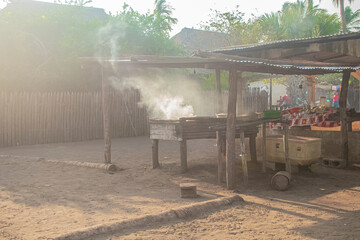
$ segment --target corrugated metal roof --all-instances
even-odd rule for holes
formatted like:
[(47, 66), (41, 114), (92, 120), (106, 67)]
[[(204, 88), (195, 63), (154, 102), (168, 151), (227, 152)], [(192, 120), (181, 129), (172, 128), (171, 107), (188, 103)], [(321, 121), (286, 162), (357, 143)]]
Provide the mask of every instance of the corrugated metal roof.
[(186, 57), (156, 56), (134, 56), (116, 59), (92, 58), (81, 58), (81, 61), (86, 62), (90, 62), (104, 64), (137, 68), (198, 68), (203, 68), (214, 69), (218, 68), (225, 69), (236, 68), (240, 71), (244, 71), (264, 73), (285, 74), (303, 74), (310, 75), (314, 74), (337, 73), (345, 71), (343, 70), (352, 71), (360, 70), (360, 66), (349, 66), (347, 65), (339, 66), (335, 64), (303, 64), (280, 61), (275, 60), (255, 59), (212, 53), (203, 53), (199, 52), (197, 57)]
[(313, 43), (318, 43), (338, 41), (348, 40), (355, 39), (360, 39), (360, 32), (353, 33), (339, 34), (330, 35), (326, 35), (317, 37), (313, 37), (296, 39), (281, 40), (272, 42), (259, 43), (246, 45), (234, 46), (212, 50), (209, 52), (226, 53), (233, 51), (242, 51), (253, 50), (251, 51), (257, 50), (277, 47), (278, 48), (285, 48), (292, 47), (294, 48)]

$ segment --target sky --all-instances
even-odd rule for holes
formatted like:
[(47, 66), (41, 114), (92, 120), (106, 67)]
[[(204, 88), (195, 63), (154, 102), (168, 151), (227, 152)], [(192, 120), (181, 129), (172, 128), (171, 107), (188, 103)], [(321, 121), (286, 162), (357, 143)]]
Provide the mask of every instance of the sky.
[[(259, 16), (265, 13), (275, 12), (281, 9), (282, 5), (286, 2), (295, 2), (295, 0), (252, 0), (248, 1), (242, 0), (166, 0), (174, 8), (172, 16), (178, 19), (178, 23), (173, 28), (171, 35), (174, 35), (180, 31), (183, 27), (194, 28), (199, 28), (200, 23), (208, 21), (212, 9), (218, 10), (221, 12), (230, 11), (235, 8), (236, 4), (240, 6), (240, 11), (244, 13), (246, 19), (251, 17), (252, 15)], [(123, 5), (124, 1), (120, 0), (93, 0), (93, 2), (86, 6), (91, 6), (100, 8), (104, 8), (108, 12), (116, 13), (121, 10)], [(146, 13), (149, 9), (154, 10), (154, 0), (126, 0), (125, 2), (130, 5), (133, 9), (142, 13)], [(337, 13), (339, 10), (333, 5), (332, 0), (321, 0), (320, 7), (327, 10), (331, 13)], [(360, 8), (360, 0), (354, 0), (351, 6), (354, 11)], [(0, 0), (0, 8), (4, 7), (5, 4)], [(53, 2), (53, 0), (45, 0), (48, 2)], [(320, 1), (314, 0), (316, 4)], [(349, 5), (347, 0), (345, 5)]]

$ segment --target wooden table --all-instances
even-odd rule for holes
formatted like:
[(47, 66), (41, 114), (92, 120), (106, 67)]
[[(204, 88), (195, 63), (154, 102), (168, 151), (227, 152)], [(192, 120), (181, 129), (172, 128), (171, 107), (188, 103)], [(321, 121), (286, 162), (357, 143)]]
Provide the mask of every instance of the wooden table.
[[(150, 119), (150, 137), (152, 140), (152, 158), (153, 168), (156, 168), (160, 166), (158, 158), (158, 150), (159, 140), (163, 140), (178, 141), (180, 145), (180, 151), (181, 171), (186, 172), (188, 168), (187, 165), (187, 140), (198, 139), (218, 139), (218, 149), (221, 148), (222, 153), (225, 148), (225, 130), (217, 130), (212, 127), (220, 125), (226, 124), (226, 118), (204, 117), (190, 117), (188, 118), (181, 118), (176, 120), (172, 120)], [(243, 137), (249, 138), (250, 144), (251, 159), (256, 162), (256, 138), (258, 130), (257, 125), (250, 125), (243, 132)], [(243, 122), (240, 117), (237, 121), (240, 125)], [(239, 130), (236, 137), (241, 138), (241, 134)]]

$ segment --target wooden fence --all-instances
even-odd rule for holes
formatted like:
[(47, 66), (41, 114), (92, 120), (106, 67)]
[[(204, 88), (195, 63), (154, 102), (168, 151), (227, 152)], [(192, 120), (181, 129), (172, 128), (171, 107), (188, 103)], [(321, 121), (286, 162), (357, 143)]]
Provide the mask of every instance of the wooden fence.
[[(215, 116), (215, 114), (220, 112), (225, 113), (227, 112), (228, 102), (228, 91), (222, 91), (221, 97), (222, 105), (219, 111), (218, 97), (216, 91), (205, 91), (198, 94), (197, 101), (188, 101), (187, 103), (193, 106), (196, 115), (201, 116)], [(267, 109), (269, 103), (268, 98), (268, 94), (266, 91), (262, 91), (258, 88), (251, 88), (242, 91), (241, 96), (242, 96), (241, 101), (239, 99), (237, 103), (242, 103), (241, 105), (237, 105), (237, 110), (238, 114), (243, 114), (251, 112), (261, 112)]]
[[(85, 93), (75, 92), (57, 92), (55, 93), (0, 93), (0, 147), (61, 142), (68, 142), (90, 140), (103, 138), (102, 99), (100, 92)], [(148, 131), (148, 125), (146, 109), (138, 106), (140, 95), (137, 91), (129, 91), (122, 93), (111, 93), (111, 133), (112, 137), (124, 137), (140, 135), (145, 135)]]
[[(65, 92), (43, 93), (31, 93), (27, 92), (19, 93), (12, 93), (2, 92), (0, 95), (0, 147), (52, 143), (83, 141), (103, 138), (103, 130), (102, 99), (101, 92)], [(111, 118), (111, 137), (124, 137), (139, 136), (148, 134), (148, 115), (145, 107), (139, 106), (140, 96), (138, 91), (111, 92), (111, 102), (110, 106)], [(267, 108), (267, 94), (265, 95), (257, 90), (255, 91), (244, 91), (242, 101), (243, 109), (243, 113), (251, 111), (261, 111)], [(196, 114), (201, 114), (201, 110), (205, 110), (204, 105), (208, 106), (203, 113), (213, 117), (217, 111), (217, 97), (216, 92), (204, 92), (204, 95), (200, 97), (205, 102), (198, 102), (194, 107)], [(227, 102), (228, 92), (223, 92), (223, 98), (224, 112), (227, 108)]]

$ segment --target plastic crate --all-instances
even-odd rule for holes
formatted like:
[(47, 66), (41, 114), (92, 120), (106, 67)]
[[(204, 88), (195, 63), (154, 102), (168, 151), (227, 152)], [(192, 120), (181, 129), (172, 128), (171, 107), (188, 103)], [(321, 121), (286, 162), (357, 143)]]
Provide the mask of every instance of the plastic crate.
[(281, 111), (273, 110), (265, 110), (264, 113), (264, 118), (269, 119), (273, 119), (280, 118), (281, 116)]

